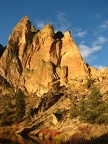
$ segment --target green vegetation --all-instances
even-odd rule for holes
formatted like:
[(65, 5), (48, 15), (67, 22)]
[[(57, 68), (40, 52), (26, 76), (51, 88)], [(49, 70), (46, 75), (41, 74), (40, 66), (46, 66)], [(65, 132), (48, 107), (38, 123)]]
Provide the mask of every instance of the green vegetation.
[(12, 113), (6, 108), (5, 107), (1, 116), (0, 125), (1, 126), (10, 125), (11, 123), (11, 122), (9, 118), (9, 115)]
[(17, 89), (19, 90), (15, 93), (14, 97), (12, 97), (9, 95), (5, 95), (1, 98), (2, 106), (2, 110), (0, 114), (0, 126), (4, 126), (13, 124), (15, 122), (21, 122), (25, 114), (25, 108), (26, 110), (25, 103), (25, 99), (24, 101), (25, 96), (21, 89)]
[(71, 100), (71, 104), (70, 113), (70, 117), (73, 118), (77, 117), (78, 115), (77, 100), (77, 98), (73, 96), (70, 100)]
[(20, 122), (24, 116), (25, 115), (25, 111), (26, 107), (25, 106), (25, 102), (24, 98), (25, 96), (22, 91), (21, 89), (17, 89), (19, 90), (17, 91), (15, 96), (16, 104), (16, 109), (15, 113), (16, 117), (15, 115), (16, 122)]
[[(102, 96), (98, 87), (92, 87), (88, 94), (86, 94), (81, 96), (79, 95), (78, 97), (78, 91), (77, 93), (73, 92), (74, 93), (69, 94), (70, 102), (71, 100), (70, 110), (60, 109), (59, 108), (54, 111), (54, 115), (57, 117), (58, 121), (61, 121), (65, 119), (68, 112), (69, 112), (71, 120), (72, 119), (78, 117), (80, 121), (89, 123), (94, 124), (100, 124), (105, 123), (103, 124), (108, 124), (108, 100), (107, 95), (108, 97), (108, 91), (106, 91), (105, 96)], [(5, 95), (5, 96), (1, 98), (2, 104), (1, 106), (2, 108), (0, 115), (0, 124), (1, 126), (13, 124), (14, 122), (18, 123), (22, 121), (25, 117), (26, 122), (30, 122), (34, 116), (34, 115), (38, 115), (40, 111), (43, 112), (49, 108), (59, 100), (63, 95), (63, 91), (55, 92), (50, 92), (43, 95), (39, 104), (38, 108), (33, 109), (32, 107), (26, 111), (25, 99), (25, 96), (22, 90), (20, 89), (18, 89), (14, 96), (15, 97)], [(25, 114), (25, 110), (26, 112), (26, 116)]]
[(70, 110), (70, 117), (73, 118), (77, 116), (79, 116), (79, 120), (84, 122), (93, 123), (101, 124), (104, 123), (108, 123), (108, 101), (107, 99), (103, 100), (103, 98), (101, 94), (100, 95), (100, 91), (97, 87), (93, 87), (91, 90), (91, 93), (87, 96), (82, 96), (82, 97), (77, 105), (77, 100), (75, 100), (73, 99)]
[(12, 113), (11, 109), (13, 106), (11, 102), (11, 97), (7, 95), (5, 95), (1, 98), (2, 104), (2, 110), (0, 114), (0, 126), (9, 125), (13, 123), (11, 117), (10, 116)]

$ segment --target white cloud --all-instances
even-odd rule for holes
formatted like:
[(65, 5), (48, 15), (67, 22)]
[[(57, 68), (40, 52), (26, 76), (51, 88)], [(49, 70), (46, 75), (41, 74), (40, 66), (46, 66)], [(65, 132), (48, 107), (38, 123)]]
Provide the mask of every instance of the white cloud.
[(100, 37), (99, 36), (97, 40), (93, 42), (93, 46), (99, 45), (103, 45), (104, 43), (108, 41), (108, 38), (101, 36)]
[(46, 24), (51, 23), (54, 25), (55, 29), (55, 31), (59, 31), (57, 30), (64, 32), (68, 30), (70, 30), (70, 28), (71, 24), (68, 22), (66, 17), (67, 17), (65, 13), (60, 11), (60, 12), (57, 13), (56, 18), (57, 19), (55, 23), (55, 21), (47, 20), (43, 21), (45, 20), (36, 20), (38, 19), (35, 20), (36, 26), (36, 28), (40, 29), (44, 27)]
[(103, 47), (99, 46), (90, 47), (86, 45), (81, 43), (80, 45), (79, 43), (79, 46), (82, 57), (86, 59), (86, 58), (90, 57), (90, 55), (97, 51), (101, 50), (102, 48)]
[[(82, 38), (86, 36), (88, 32), (85, 29), (85, 31), (80, 28), (73, 27), (72, 29), (72, 25), (68, 22), (67, 17), (67, 16), (63, 11), (62, 13), (61, 11), (57, 13), (56, 17), (57, 21), (56, 22), (54, 21), (48, 20), (50, 21), (39, 20), (41, 21), (37, 20), (36, 21), (36, 27), (40, 29), (44, 27), (47, 23), (53, 23), (55, 31), (59, 31), (57, 30), (64, 32), (71, 29), (72, 31), (73, 29), (73, 35), (74, 37), (78, 37)], [(93, 54), (101, 50), (104, 43), (108, 41), (108, 38), (107, 38), (103, 36), (98, 36), (100, 37), (96, 37), (98, 38), (92, 42), (91, 45), (86, 44), (85, 41), (80, 42), (80, 44), (78, 46), (80, 50), (82, 56), (85, 60), (90, 62), (93, 61), (99, 57)], [(108, 29), (108, 20), (107, 20), (102, 23), (101, 24), (98, 28), (100, 29), (98, 30), (103, 29)], [(95, 16), (100, 17), (100, 15), (98, 14)]]
[(81, 31), (77, 33), (73, 36), (78, 37), (80, 37), (81, 38), (86, 36), (87, 35), (87, 31)]
[(72, 32), (74, 37), (77, 37), (82, 38), (86, 36), (88, 32), (85, 30), (84, 32), (81, 28), (77, 27), (72, 27)]
[(66, 18), (66, 14), (65, 13), (60, 11), (61, 12), (58, 12), (57, 16), (56, 16), (58, 20), (58, 22), (54, 24), (56, 24), (56, 29), (60, 28), (58, 29), (61, 30), (63, 32), (67, 31), (67, 29), (68, 31), (71, 25), (67, 20)]
[(46, 22), (42, 20), (38, 21), (39, 20), (34, 21), (36, 22), (36, 28), (40, 29), (44, 27), (46, 24)]
[(97, 39), (92, 42), (90, 46), (86, 44), (85, 45), (85, 41), (83, 41), (78, 45), (82, 56), (85, 60), (85, 61), (89, 62), (93, 61), (98, 58), (98, 55), (94, 55), (94, 53), (99, 51), (103, 48), (103, 44), (108, 41), (108, 38), (101, 36), (97, 38)]
[(93, 66), (100, 70), (104, 69), (106, 66), (98, 65)]
[(104, 21), (103, 21), (98, 28), (101, 30), (107, 30), (108, 28), (108, 20)]

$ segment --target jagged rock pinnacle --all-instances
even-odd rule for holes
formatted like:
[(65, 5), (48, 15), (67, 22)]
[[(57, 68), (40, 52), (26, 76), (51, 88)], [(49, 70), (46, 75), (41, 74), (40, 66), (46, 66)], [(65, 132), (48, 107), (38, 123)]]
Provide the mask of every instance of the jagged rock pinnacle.
[(16, 88), (20, 87), (24, 87), (29, 93), (34, 93), (38, 90), (41, 94), (49, 90), (50, 89), (53, 82), (55, 83), (59, 80), (60, 81), (60, 85), (64, 85), (68, 83), (71, 78), (80, 76), (85, 77), (83, 76), (89, 77), (89, 69), (85, 62), (83, 60), (80, 53), (78, 48), (73, 40), (71, 36), (71, 33), (68, 31), (64, 33), (60, 32), (55, 33), (52, 24), (48, 24), (44, 26), (41, 30), (37, 31), (31, 24), (27, 16), (24, 16), (14, 28), (9, 38), (8, 44), (6, 49), (1, 59), (0, 66), (1, 72), (4, 77)]

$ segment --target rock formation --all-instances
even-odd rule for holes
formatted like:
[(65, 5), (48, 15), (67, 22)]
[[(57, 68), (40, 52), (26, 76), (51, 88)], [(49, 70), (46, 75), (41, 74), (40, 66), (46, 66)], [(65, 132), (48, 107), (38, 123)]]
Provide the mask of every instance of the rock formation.
[[(108, 114), (106, 113), (108, 102), (108, 68), (103, 69), (101, 71), (85, 63), (76, 44), (75, 43), (69, 31), (68, 31), (63, 34), (61, 31), (55, 32), (52, 25), (48, 24), (40, 30), (38, 30), (32, 25), (27, 16), (24, 16), (19, 22), (12, 31), (12, 32), (9, 38), (7, 46), (5, 48), (0, 44), (0, 134), (8, 133), (13, 132), (27, 135), (32, 136), (42, 136), (42, 128), (45, 133), (43, 137), (45, 138), (45, 134), (47, 134), (46, 138), (50, 138), (56, 136), (57, 133), (63, 133), (63, 139), (68, 137), (67, 136), (73, 136), (73, 140), (75, 135), (77, 140), (80, 135), (82, 139), (83, 138), (88, 139), (102, 135), (108, 133), (108, 126), (106, 127), (106, 124), (108, 124)], [(96, 108), (96, 115), (93, 114), (93, 118), (103, 118), (96, 120), (100, 121), (99, 125), (84, 123), (81, 119), (81, 113), (85, 114), (84, 118), (92, 116), (87, 110), (91, 109), (91, 112), (94, 112), (90, 107), (85, 107), (91, 103), (91, 100), (88, 104), (89, 97), (92, 90), (96, 90), (96, 87), (99, 93), (94, 93), (97, 95), (93, 102), (95, 105), (95, 101), (99, 101), (98, 107), (94, 106), (93, 108), (97, 107)], [(16, 121), (16, 103), (15, 96), (19, 90), (22, 91), (18, 96), (23, 95), (24, 97), (24, 106), (26, 106), (25, 113), (24, 117), (21, 120), (21, 124), (20, 122), (15, 125)], [(46, 128), (50, 128), (52, 129), (50, 135), (45, 131)], [(8, 116), (4, 117), (9, 110)], [(105, 125), (101, 125), (100, 125), (102, 121)], [(5, 115), (5, 110), (8, 110)], [(98, 114), (101, 110), (103, 112)], [(74, 111), (73, 115), (70, 113)], [(64, 133), (68, 135), (65, 137)], [(92, 97), (95, 98), (94, 94)], [(101, 96), (103, 97), (101, 101)], [(54, 134), (52, 130), (56, 133)], [(74, 115), (74, 118), (71, 117)], [(60, 132), (56, 131), (60, 130)], [(99, 116), (103, 117), (96, 117)], [(5, 124), (7, 127), (6, 129)]]
[(90, 70), (88, 65), (86, 64), (81, 56), (80, 52), (72, 37), (71, 38), (71, 33), (68, 31), (64, 33), (60, 32), (55, 33), (52, 25), (48, 24), (40, 30), (35, 29), (32, 25), (27, 16), (24, 16), (20, 21), (15, 27), (12, 31), (8, 41), (7, 47), (2, 56), (1, 55), (0, 66), (0, 74), (13, 86), (15, 90), (18, 88), (24, 89), (30, 93), (38, 93), (40, 96), (43, 92), (44, 93), (50, 89), (53, 84), (53, 87), (55, 83), (59, 81), (61, 86), (62, 85), (66, 85), (72, 78), (79, 77), (89, 77), (90, 75)]
[(0, 43), (0, 57), (1, 57), (5, 49)]

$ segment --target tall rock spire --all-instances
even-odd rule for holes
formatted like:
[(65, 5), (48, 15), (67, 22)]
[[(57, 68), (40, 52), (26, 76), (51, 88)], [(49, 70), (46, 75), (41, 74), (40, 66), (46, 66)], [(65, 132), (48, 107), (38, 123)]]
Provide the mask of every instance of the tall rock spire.
[(88, 67), (84, 61), (80, 53), (79, 49), (72, 38), (71, 35), (70, 31), (66, 31), (68, 32), (65, 32), (64, 37), (62, 39), (62, 45), (61, 56), (62, 54), (61, 66), (67, 65), (68, 67), (68, 76), (69, 78), (83, 76), (87, 76), (89, 75), (89, 71)]
[(0, 71), (1, 75), (5, 77), (15, 88), (22, 87), (26, 89), (29, 93), (34, 93), (38, 91), (40, 91), (43, 93), (49, 90), (49, 84), (55, 82), (60, 81), (62, 86), (65, 83), (62, 83), (62, 79), (64, 79), (68, 82), (71, 78), (75, 77), (84, 76), (89, 76), (89, 69), (88, 67), (81, 56), (80, 52), (77, 46), (73, 40), (71, 36), (71, 33), (68, 31), (64, 33), (60, 32), (55, 33), (52, 24), (48, 24), (40, 30), (36, 30), (31, 24), (27, 16), (24, 16), (14, 28), (9, 38), (7, 47), (1, 58), (0, 63)]

